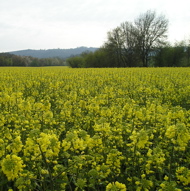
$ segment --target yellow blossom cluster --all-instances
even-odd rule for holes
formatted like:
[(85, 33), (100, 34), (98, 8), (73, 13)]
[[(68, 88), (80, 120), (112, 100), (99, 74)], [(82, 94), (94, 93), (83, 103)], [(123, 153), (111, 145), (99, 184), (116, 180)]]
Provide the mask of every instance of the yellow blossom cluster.
[(2, 165), (1, 163), (3, 173), (7, 176), (8, 180), (13, 180), (18, 177), (19, 177), (20, 172), (22, 171), (24, 166), (23, 163), (22, 159), (19, 157), (13, 154), (14, 155), (7, 155), (2, 161)]
[(121, 191), (127, 190), (132, 191), (166, 191), (170, 190), (181, 191), (190, 190), (190, 88), (190, 68), (138, 68), (74, 69), (62, 67), (30, 68), (20, 68), (2, 67), (0, 71), (0, 165), (0, 190), (29, 191), (35, 190), (68, 191), (78, 190)]

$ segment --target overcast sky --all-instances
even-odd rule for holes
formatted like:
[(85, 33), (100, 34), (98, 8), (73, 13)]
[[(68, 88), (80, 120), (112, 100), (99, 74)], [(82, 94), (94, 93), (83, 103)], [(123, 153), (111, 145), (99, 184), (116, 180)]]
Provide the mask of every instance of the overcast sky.
[(73, 48), (81, 46), (94, 47), (100, 47), (106, 40), (107, 32), (118, 26), (123, 22), (128, 21), (132, 21), (140, 15), (148, 10), (152, 10), (156, 11), (158, 15), (163, 13), (169, 20), (169, 27), (168, 36), (170, 41), (174, 42), (186, 39), (190, 39), (190, 0), (129, 0), (0, 0), (0, 52), (28, 49), (42, 49), (65, 48)]

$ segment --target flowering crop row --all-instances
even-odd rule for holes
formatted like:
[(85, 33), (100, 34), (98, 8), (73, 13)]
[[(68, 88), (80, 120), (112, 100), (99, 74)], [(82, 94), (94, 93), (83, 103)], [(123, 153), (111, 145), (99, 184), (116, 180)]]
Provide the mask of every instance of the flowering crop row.
[(80, 190), (117, 191), (123, 191), (127, 190), (134, 191), (170, 191), (190, 190), (190, 79), (190, 68), (165, 68), (97, 69), (73, 69), (58, 67), (46, 68), (0, 68), (0, 75), (0, 177), (0, 190), (41, 191), (59, 191), (63, 190), (74, 191)]

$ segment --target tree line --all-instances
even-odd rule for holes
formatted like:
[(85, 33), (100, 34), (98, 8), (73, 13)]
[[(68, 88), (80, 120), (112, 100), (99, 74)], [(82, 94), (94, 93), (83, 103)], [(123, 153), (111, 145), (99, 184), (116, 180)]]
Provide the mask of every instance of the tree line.
[(33, 67), (50, 66), (65, 66), (65, 60), (60, 58), (38, 58), (27, 56), (21, 56), (15, 55), (8, 53), (1, 53), (0, 56), (0, 66), (28, 66)]
[(101, 48), (94, 52), (85, 52), (78, 56), (72, 57), (67, 59), (67, 64), (74, 68), (89, 67), (169, 67), (190, 66), (190, 42), (179, 42), (172, 45), (167, 41), (167, 36), (168, 26), (169, 20), (163, 15), (159, 15), (154, 11), (149, 10), (143, 14), (141, 14), (132, 22), (126, 22), (122, 23), (114, 29), (108, 32), (107, 37), (107, 41), (103, 44)]

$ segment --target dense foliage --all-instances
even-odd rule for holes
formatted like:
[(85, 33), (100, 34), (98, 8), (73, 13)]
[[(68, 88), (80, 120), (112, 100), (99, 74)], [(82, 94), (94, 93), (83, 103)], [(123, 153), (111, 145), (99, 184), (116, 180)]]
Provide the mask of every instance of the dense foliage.
[[(84, 53), (79, 56), (72, 57), (67, 59), (67, 64), (73, 68), (92, 68), (113, 67), (143, 67), (142, 62), (140, 62), (136, 56), (130, 55), (128, 58), (130, 64), (126, 66), (125, 62), (117, 62), (117, 57), (112, 53), (105, 47), (103, 47), (97, 50), (98, 51), (88, 53)], [(148, 62), (148, 67), (189, 67), (190, 65), (190, 47), (181, 41), (180, 43), (176, 43), (174, 46), (169, 45), (155, 49), (155, 51), (150, 54)]]
[(0, 118), (0, 190), (41, 191), (79, 190), (136, 191), (156, 191), (179, 191), (190, 190), (190, 87), (189, 83), (190, 77), (190, 68), (156, 68), (86, 69), (72, 69), (60, 67), (32, 68), (9, 68), (0, 68), (0, 105), (1, 109)]
[(60, 58), (40, 58), (42, 59), (26, 56), (19, 56), (7, 53), (0, 53), (0, 66), (30, 66), (34, 67), (43, 66), (64, 66), (65, 64), (65, 60)]
[(190, 66), (190, 41), (184, 42), (175, 43), (172, 47), (167, 40), (168, 21), (164, 15), (158, 15), (153, 11), (147, 11), (135, 19), (134, 22), (130, 22), (126, 21), (119, 26), (108, 32), (107, 39), (106, 41), (100, 49), (93, 53), (85, 54), (73, 58), (69, 58), (67, 61), (70, 66), (74, 68), (93, 67), (153, 67), (151, 66), (160, 67), (167, 67)]

